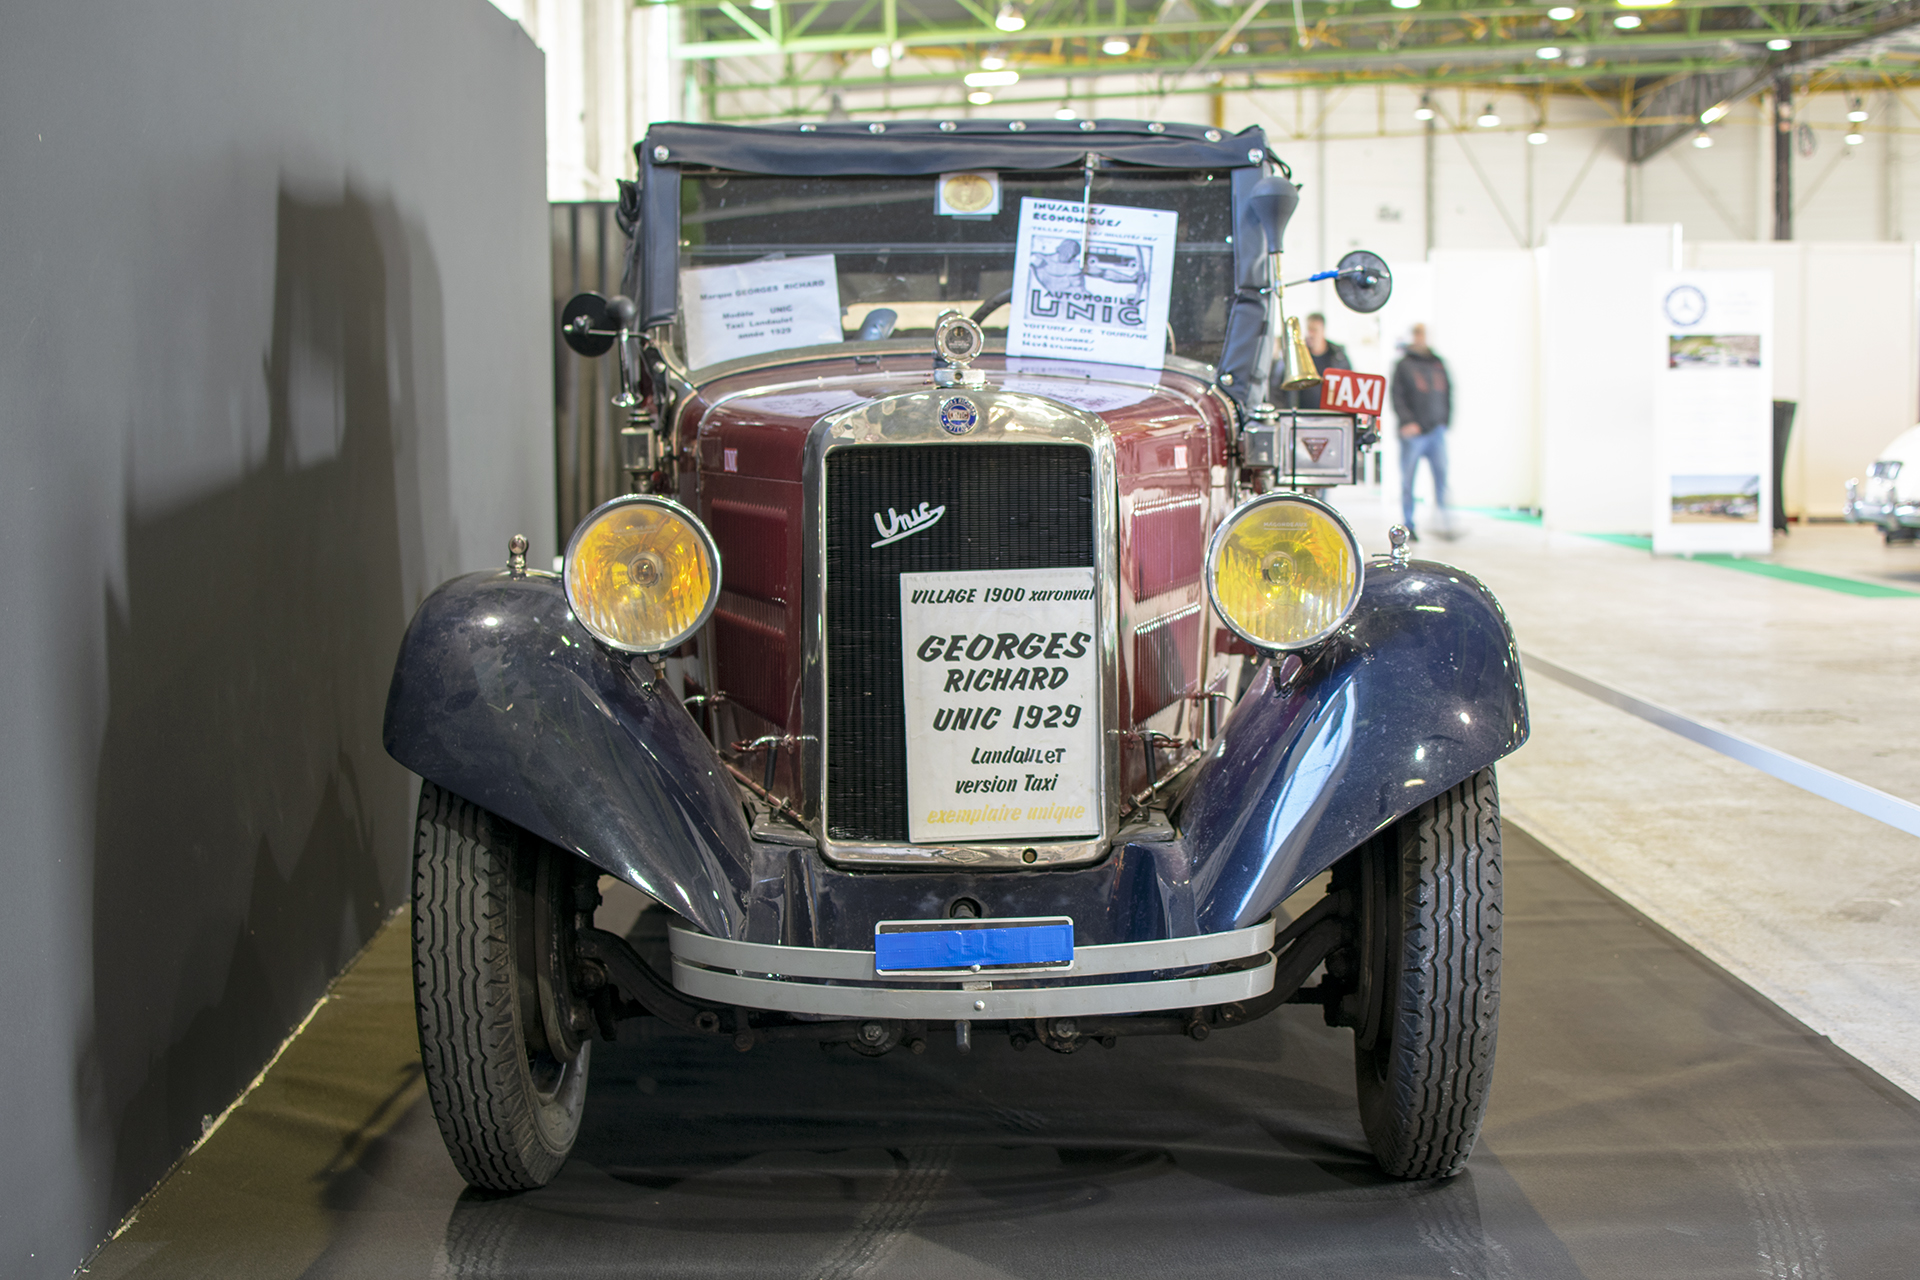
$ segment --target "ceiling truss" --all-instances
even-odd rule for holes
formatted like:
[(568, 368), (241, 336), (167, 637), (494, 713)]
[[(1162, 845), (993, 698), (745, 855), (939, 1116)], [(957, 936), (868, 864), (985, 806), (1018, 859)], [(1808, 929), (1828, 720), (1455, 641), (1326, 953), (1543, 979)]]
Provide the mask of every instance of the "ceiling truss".
[[(1661, 6), (1577, 5), (1571, 20), (1555, 20), (1546, 4), (1489, 5), (1462, 0), (1424, 0), (1414, 9), (1396, 9), (1385, 0), (1255, 0), (1239, 5), (1200, 0), (1034, 0), (1021, 6), (1022, 29), (1003, 30), (997, 0), (637, 0), (678, 9), (684, 30), (674, 56), (686, 61), (711, 119), (737, 121), (826, 116), (841, 95), (880, 96), (887, 112), (918, 114), (944, 106), (965, 111), (965, 76), (990, 56), (1020, 74), (1018, 85), (995, 88), (996, 102), (1050, 110), (1064, 103), (1092, 112), (1102, 99), (1206, 95), (1310, 86), (1388, 86), (1520, 92), (1545, 105), (1552, 95), (1577, 95), (1601, 106), (1610, 123), (1631, 129), (1637, 159), (1699, 127), (1699, 112), (1764, 90), (1778, 75), (1793, 77), (1804, 88), (1906, 88), (1920, 82), (1920, 32), (1906, 38), (1920, 18), (1920, 0), (1868, 0), (1820, 5), (1677, 0)], [(1613, 19), (1629, 12), (1642, 20), (1638, 29), (1620, 30)], [(1784, 50), (1768, 49), (1768, 40), (1793, 42)], [(1102, 51), (1124, 40), (1123, 55)]]

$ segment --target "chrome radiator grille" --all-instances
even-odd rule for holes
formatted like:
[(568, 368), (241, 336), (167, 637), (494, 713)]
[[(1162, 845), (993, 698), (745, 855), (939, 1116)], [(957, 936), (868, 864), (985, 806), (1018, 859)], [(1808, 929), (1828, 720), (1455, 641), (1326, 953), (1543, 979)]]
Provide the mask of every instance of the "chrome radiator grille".
[[(844, 446), (827, 454), (825, 469), (825, 625), (827, 742), (825, 822), (829, 840), (903, 844), (907, 839), (907, 789), (899, 578), (900, 573), (1094, 566), (1094, 455), (1080, 445), (1030, 444)], [(946, 508), (939, 520), (882, 547), (876, 519), (917, 507)]]

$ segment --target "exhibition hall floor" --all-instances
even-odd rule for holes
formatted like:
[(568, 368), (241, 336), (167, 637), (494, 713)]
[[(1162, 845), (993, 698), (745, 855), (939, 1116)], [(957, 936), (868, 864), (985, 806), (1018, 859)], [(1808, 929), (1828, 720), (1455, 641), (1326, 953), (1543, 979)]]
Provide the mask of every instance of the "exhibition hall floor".
[[(558, 1182), (537, 1194), (488, 1199), (462, 1189), (424, 1100), (413, 1029), (403, 915), (378, 937), (261, 1082), (93, 1261), (87, 1275), (116, 1277), (883, 1276), (1748, 1277), (1910, 1277), (1920, 1235), (1920, 840), (1611, 705), (1591, 690), (1619, 690), (1910, 801), (1920, 796), (1920, 548), (1887, 549), (1861, 528), (1798, 529), (1773, 559), (1787, 572), (1652, 558), (1642, 549), (1485, 514), (1462, 515), (1462, 538), (1417, 549), (1483, 577), (1503, 599), (1527, 658), (1534, 736), (1499, 772), (1507, 821), (1505, 988), (1498, 1062), (1486, 1133), (1466, 1173), (1448, 1183), (1394, 1184), (1375, 1173), (1354, 1112), (1350, 1037), (1301, 1007), (1200, 1042), (1144, 1039), (1064, 1057), (982, 1035), (967, 1057), (945, 1042), (875, 1061), (787, 1042), (736, 1054), (727, 1042), (652, 1034), (635, 1022), (596, 1053), (584, 1137)], [(1374, 494), (1337, 494), (1372, 550), (1384, 549), (1385, 520)]]
[(1354, 1112), (1350, 1038), (1301, 1007), (1203, 1042), (1143, 1039), (1065, 1057), (981, 1036), (968, 1057), (944, 1043), (874, 1061), (788, 1041), (740, 1055), (727, 1042), (630, 1031), (596, 1053), (585, 1134), (559, 1181), (538, 1193), (492, 1199), (465, 1192), (446, 1157), (420, 1085), (408, 991), (404, 921), (389, 927), (255, 1092), (152, 1199), (86, 1274), (103, 1277), (743, 1276), (827, 1280), (861, 1277), (1353, 1276), (1548, 1280), (1555, 1277), (1907, 1277), (1920, 1244), (1920, 1107), (1510, 827), (1503, 1014), (1493, 1101), (1484, 1137), (1466, 1173), (1446, 1183), (1394, 1184), (1375, 1172)]
[[(1615, 708), (1545, 673), (1551, 665), (1909, 802), (1920, 801), (1920, 545), (1886, 547), (1872, 528), (1842, 525), (1797, 526), (1766, 562), (1654, 557), (1632, 540), (1554, 533), (1526, 521), (1468, 512), (1457, 517), (1460, 538), (1418, 543), (1417, 554), (1457, 565), (1485, 580), (1506, 607), (1527, 668), (1533, 738), (1499, 768), (1504, 812), (1576, 866), (1909, 1092), (1920, 1097), (1920, 839)], [(1385, 550), (1387, 518), (1373, 493), (1356, 488), (1335, 495), (1371, 550)]]

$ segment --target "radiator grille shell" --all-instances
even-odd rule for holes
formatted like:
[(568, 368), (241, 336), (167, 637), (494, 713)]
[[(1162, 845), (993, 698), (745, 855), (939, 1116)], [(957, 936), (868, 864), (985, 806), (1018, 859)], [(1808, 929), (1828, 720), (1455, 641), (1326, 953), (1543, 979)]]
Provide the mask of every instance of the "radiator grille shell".
[[(826, 733), (824, 824), (829, 841), (904, 843), (907, 839), (907, 784), (899, 583), (900, 573), (1095, 567), (1099, 472), (1092, 449), (1080, 444), (931, 444), (841, 446), (826, 455), (824, 476)], [(881, 536), (874, 515), (917, 508), (922, 501), (946, 510), (937, 522), (886, 546), (871, 546)]]

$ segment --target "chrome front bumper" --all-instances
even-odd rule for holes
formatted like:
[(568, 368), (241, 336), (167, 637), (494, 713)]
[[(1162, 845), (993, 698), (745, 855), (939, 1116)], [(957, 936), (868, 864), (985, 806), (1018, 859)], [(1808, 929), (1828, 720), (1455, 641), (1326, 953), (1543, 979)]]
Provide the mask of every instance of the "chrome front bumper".
[[(703, 1000), (742, 1007), (830, 1017), (992, 1021), (1122, 1014), (1185, 1009), (1253, 998), (1269, 993), (1274, 983), (1276, 922), (1271, 917), (1247, 929), (1164, 940), (1080, 947), (1075, 950), (1072, 967), (1041, 979), (1026, 975), (991, 982), (971, 973), (910, 977), (877, 973), (874, 952), (748, 943), (715, 938), (677, 924), (670, 929), (673, 985), (682, 993)], [(1129, 981), (1085, 983), (1078, 979), (1198, 969), (1261, 956), (1259, 964), (1226, 972)]]

